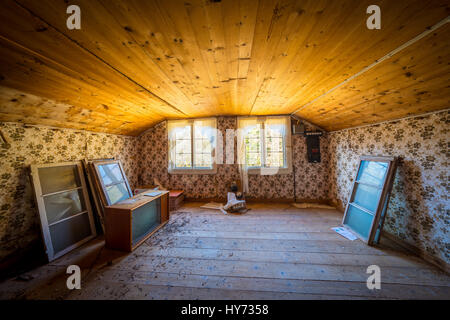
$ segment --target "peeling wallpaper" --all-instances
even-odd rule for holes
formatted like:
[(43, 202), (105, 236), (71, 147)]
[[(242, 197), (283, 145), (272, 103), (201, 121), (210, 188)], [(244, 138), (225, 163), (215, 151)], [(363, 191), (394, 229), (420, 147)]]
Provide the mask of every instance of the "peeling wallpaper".
[(0, 123), (0, 129), (8, 142), (0, 145), (0, 261), (12, 253), (26, 247), (41, 236), (39, 218), (34, 203), (34, 198), (27, 169), (32, 164), (54, 163), (81, 160), (85, 158), (91, 159), (116, 157), (122, 161), (131, 185), (136, 186), (138, 169), (136, 159), (135, 138), (67, 129), (58, 129), (46, 127), (33, 127), (10, 123)]
[(432, 256), (437, 257), (448, 263), (450, 262), (450, 209), (449, 196), (450, 192), (449, 177), (450, 136), (449, 132), (450, 112), (446, 111), (425, 116), (406, 119), (388, 123), (359, 128), (340, 131), (329, 134), (330, 171), (330, 198), (338, 202), (342, 209), (346, 204), (351, 191), (352, 184), (359, 161), (359, 155), (391, 155), (401, 157), (393, 189), (385, 222), (384, 229), (408, 243), (417, 247)]
[[(154, 178), (158, 179), (165, 187), (172, 189), (181, 189), (185, 191), (186, 197), (199, 199), (206, 198), (225, 199), (230, 183), (239, 179), (238, 165), (234, 164), (224, 164), (218, 165), (217, 173), (212, 175), (203, 175), (195, 174), (189, 175), (169, 174), (167, 170), (168, 164), (168, 142), (165, 121), (149, 130), (139, 138), (139, 154), (141, 166), (141, 175), (139, 181), (142, 185), (153, 185)], [(317, 164), (308, 163), (306, 156), (306, 141), (303, 136), (296, 135), (292, 136), (293, 153), (293, 164), (294, 170), (292, 174), (276, 175), (271, 176), (249, 175), (249, 192), (246, 197), (267, 200), (275, 199), (294, 200), (294, 171), (295, 173), (295, 195), (298, 200), (320, 200), (327, 201), (329, 193), (328, 187), (329, 173), (329, 167), (327, 141), (325, 137), (321, 137), (321, 144), (322, 162)], [(236, 129), (237, 123), (237, 117), (217, 117), (217, 128), (221, 131), (224, 138), (223, 148), (226, 155), (225, 145), (226, 129)], [(236, 141), (234, 141), (234, 150), (235, 158), (233, 162), (236, 163)]]

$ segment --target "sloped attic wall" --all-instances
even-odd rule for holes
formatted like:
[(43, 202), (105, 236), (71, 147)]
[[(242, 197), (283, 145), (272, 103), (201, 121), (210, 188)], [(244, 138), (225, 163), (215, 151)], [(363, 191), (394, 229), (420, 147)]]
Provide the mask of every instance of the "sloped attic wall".
[[(197, 199), (225, 199), (231, 182), (239, 179), (238, 167), (236, 163), (236, 141), (234, 141), (234, 164), (219, 164), (217, 174), (209, 175), (189, 174), (190, 175), (168, 174), (168, 141), (165, 121), (147, 131), (139, 139), (139, 162), (141, 166), (140, 184), (145, 185), (152, 185), (155, 178), (159, 180), (165, 188), (184, 190), (186, 197)], [(302, 135), (292, 135), (293, 153), (293, 164), (294, 170), (292, 174), (266, 175), (249, 175), (249, 192), (246, 197), (261, 200), (283, 200), (294, 201), (294, 188), (297, 201), (322, 201), (327, 202), (329, 198), (329, 173), (328, 146), (326, 134), (320, 138), (322, 163), (307, 163), (306, 140)], [(223, 137), (223, 155), (227, 153), (226, 133), (228, 129), (232, 130), (237, 129), (237, 118), (232, 116), (217, 117), (217, 127)]]
[(8, 123), (0, 123), (0, 129), (7, 142), (0, 145), (0, 261), (20, 250), (27, 247), (41, 237), (39, 219), (34, 203), (34, 198), (27, 169), (32, 164), (56, 163), (76, 160), (115, 157), (121, 160), (131, 185), (136, 186), (138, 168), (136, 160), (135, 143), (136, 138), (114, 135), (45, 127), (28, 127), (20, 124)]
[(450, 139), (449, 132), (450, 112), (445, 111), (439, 113), (371, 126), (340, 131), (329, 134), (331, 198), (338, 202), (342, 208), (346, 206), (359, 160), (359, 155), (394, 155), (402, 158), (398, 168), (384, 228), (388, 232), (431, 255), (450, 264), (450, 236), (449, 232), (450, 218), (450, 205), (448, 197), (450, 192), (449, 177), (449, 154)]

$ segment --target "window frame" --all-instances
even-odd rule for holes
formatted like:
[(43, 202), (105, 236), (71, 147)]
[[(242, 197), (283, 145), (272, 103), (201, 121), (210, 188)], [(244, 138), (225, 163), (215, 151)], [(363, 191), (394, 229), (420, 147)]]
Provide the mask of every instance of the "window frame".
[[(247, 172), (252, 175), (259, 174), (263, 175), (286, 174), (291, 174), (293, 170), (292, 169), (292, 153), (291, 120), (289, 116), (268, 116), (264, 117), (238, 117), (241, 119), (256, 119), (257, 123), (261, 125), (260, 140), (261, 166), (255, 167), (256, 166), (247, 167)], [(285, 162), (283, 167), (265, 167), (266, 160), (267, 150), (266, 141), (266, 121), (275, 118), (286, 118), (286, 133), (283, 139), (283, 157)], [(246, 137), (244, 135), (242, 138), (245, 147), (245, 141)], [(238, 124), (238, 129), (242, 129), (239, 126)], [(244, 157), (246, 160), (246, 153)]]
[[(216, 153), (217, 143), (217, 120), (214, 116), (214, 118), (200, 118), (184, 120), (168, 120), (166, 128), (167, 128), (168, 147), (169, 148), (168, 153), (168, 174), (213, 174), (217, 173)], [(191, 134), (191, 145), (191, 168), (180, 168), (172, 167), (170, 164), (171, 161), (170, 156), (171, 151), (170, 150), (171, 140), (168, 123), (171, 122), (178, 122), (176, 121), (189, 123)], [(212, 146), (211, 150), (212, 168), (202, 167), (194, 167), (195, 159), (195, 134), (194, 123), (200, 120), (212, 120), (214, 123), (213, 129), (215, 132), (215, 140)], [(176, 148), (176, 146), (173, 147)]]
[[(122, 164), (120, 160), (97, 160), (92, 162), (92, 165), (94, 169), (95, 175), (95, 179), (99, 185), (101, 192), (101, 197), (100, 197), (104, 207), (109, 206), (113, 204), (107, 192), (107, 187), (124, 183), (128, 193), (129, 198), (133, 197), (133, 192), (130, 186), (124, 170)], [(105, 184), (101, 177), (100, 171), (99, 167), (105, 165), (110, 165), (112, 164), (117, 165), (119, 168), (122, 176), (122, 180), (120, 182), (108, 184)]]
[[(47, 258), (49, 262), (53, 261), (58, 258), (96, 237), (97, 235), (93, 214), (86, 182), (82, 165), (80, 161), (76, 161), (74, 162), (66, 162), (50, 164), (31, 165), (29, 170), (35, 201), (38, 208), (41, 230), (45, 246)], [(87, 213), (89, 223), (89, 227), (91, 234), (75, 243), (70, 244), (69, 246), (57, 252), (55, 248), (57, 241), (53, 241), (51, 236), (50, 227), (62, 222), (72, 220)], [(85, 209), (77, 213), (50, 223), (48, 220), (47, 209), (45, 202), (45, 198), (49, 196), (75, 190), (81, 191), (83, 198)], [(39, 170), (47, 168), (66, 167), (64, 166), (75, 167), (78, 174), (80, 185), (74, 188), (67, 189), (63, 189), (53, 192), (45, 193), (43, 192)]]

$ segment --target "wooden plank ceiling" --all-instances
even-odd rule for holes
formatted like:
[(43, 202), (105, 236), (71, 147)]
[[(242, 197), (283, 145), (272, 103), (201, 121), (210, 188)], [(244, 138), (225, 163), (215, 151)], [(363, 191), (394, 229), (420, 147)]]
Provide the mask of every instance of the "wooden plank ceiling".
[[(163, 119), (186, 118), (220, 115), (242, 115), (295, 114), (330, 131), (447, 108), (449, 104), (449, 28), (448, 23), (331, 92), (327, 92), (384, 56), (449, 16), (449, 1), (302, 0), (224, 0), (220, 1), (200, 0), (85, 0), (81, 1), (49, 0), (3, 0), (0, 5), (0, 121), (15, 121), (130, 135), (136, 135)], [(367, 30), (366, 25), (366, 8), (373, 3), (379, 5), (382, 13), (382, 30)], [(68, 30), (66, 26), (66, 8), (71, 3), (81, 7), (81, 30)]]

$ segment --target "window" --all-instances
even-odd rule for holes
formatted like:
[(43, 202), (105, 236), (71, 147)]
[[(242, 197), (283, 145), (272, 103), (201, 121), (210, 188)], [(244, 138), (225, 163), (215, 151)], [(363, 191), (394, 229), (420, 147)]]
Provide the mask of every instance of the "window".
[(216, 132), (216, 118), (209, 119), (184, 120), (176, 121), (168, 121), (169, 155), (169, 172), (174, 173), (214, 173), (216, 169), (215, 162), (215, 150), (217, 137)]
[(397, 160), (395, 157), (367, 156), (361, 156), (358, 170), (349, 201), (347, 205), (342, 223), (344, 227), (348, 228), (361, 239), (369, 244), (378, 243), (383, 225), (393, 181), (394, 181), (397, 164)]
[(98, 179), (100, 186), (101, 184), (103, 194), (106, 201), (104, 204), (106, 206), (112, 205), (124, 200), (132, 197), (133, 195), (130, 187), (121, 164), (119, 160), (109, 160), (105, 161), (97, 161), (93, 162), (93, 166), (97, 174), (96, 179)]
[(48, 260), (52, 261), (88, 241), (96, 236), (96, 232), (93, 215), (90, 204), (87, 188), (81, 163), (77, 162), (69, 162), (69, 163), (38, 165), (31, 165), (31, 176), (33, 184), (40, 217), (42, 231), (44, 238)]
[(245, 167), (249, 173), (274, 174), (279, 173), (291, 173), (291, 152), (290, 117), (282, 116), (284, 117), (264, 117), (238, 118), (238, 155), (239, 163)]

